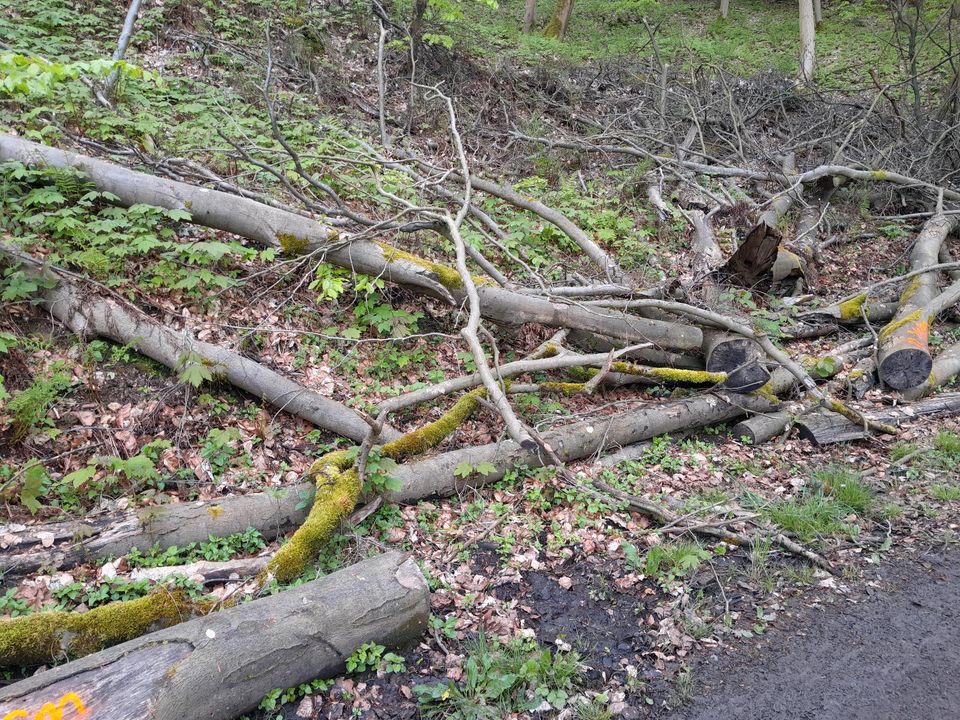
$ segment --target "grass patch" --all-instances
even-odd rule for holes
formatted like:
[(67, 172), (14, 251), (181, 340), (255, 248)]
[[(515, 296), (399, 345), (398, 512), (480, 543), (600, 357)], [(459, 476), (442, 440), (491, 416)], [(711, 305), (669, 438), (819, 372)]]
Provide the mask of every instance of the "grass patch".
[(813, 474), (814, 479), (820, 484), (825, 493), (829, 494), (836, 502), (859, 515), (865, 515), (869, 513), (872, 507), (874, 499), (874, 490), (862, 482), (857, 474), (848, 469), (838, 465), (832, 465)]
[(953, 484), (936, 484), (929, 487), (929, 492), (932, 497), (943, 502), (947, 502), (960, 501), (960, 486)]

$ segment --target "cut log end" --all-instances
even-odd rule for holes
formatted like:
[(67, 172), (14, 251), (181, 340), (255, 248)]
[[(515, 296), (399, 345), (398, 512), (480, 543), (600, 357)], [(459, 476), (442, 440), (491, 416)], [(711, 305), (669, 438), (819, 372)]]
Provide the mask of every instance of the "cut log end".
[(921, 385), (929, 378), (933, 364), (930, 354), (924, 350), (913, 348), (904, 348), (891, 353), (882, 359), (879, 369), (880, 376), (884, 383), (897, 390), (909, 389)]
[(748, 392), (758, 389), (767, 383), (771, 375), (759, 360), (757, 344), (749, 339), (731, 337), (714, 343), (707, 354), (706, 367), (707, 372), (725, 372), (728, 376), (724, 384), (725, 388), (740, 392)]

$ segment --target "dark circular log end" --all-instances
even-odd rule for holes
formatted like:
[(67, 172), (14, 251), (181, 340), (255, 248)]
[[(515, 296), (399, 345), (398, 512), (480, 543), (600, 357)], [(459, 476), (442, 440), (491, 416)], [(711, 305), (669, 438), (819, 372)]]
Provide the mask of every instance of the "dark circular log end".
[(902, 390), (916, 387), (924, 383), (930, 375), (933, 363), (931, 356), (923, 350), (912, 348), (904, 348), (889, 354), (882, 361), (879, 368), (879, 374), (882, 381), (893, 389)]
[(728, 378), (722, 385), (727, 389), (740, 392), (750, 392), (763, 386), (770, 378), (769, 372), (758, 360), (757, 345), (747, 338), (729, 338), (716, 343), (708, 354), (706, 361), (706, 371), (728, 373)]

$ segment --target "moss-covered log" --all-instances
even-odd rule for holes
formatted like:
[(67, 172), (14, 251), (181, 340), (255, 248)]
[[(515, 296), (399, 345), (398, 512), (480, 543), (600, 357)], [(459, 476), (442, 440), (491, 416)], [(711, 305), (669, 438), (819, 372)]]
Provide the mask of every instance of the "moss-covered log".
[[(903, 390), (922, 385), (929, 377), (933, 363), (929, 346), (929, 334), (930, 324), (937, 314), (930, 306), (938, 294), (937, 272), (928, 272), (916, 276), (909, 281), (901, 294), (896, 315), (879, 333), (878, 372), (882, 381), (894, 389)], [(911, 255), (911, 270), (915, 272), (937, 264), (939, 251), (944, 239), (957, 224), (956, 216), (936, 215), (927, 222), (918, 237)]]
[(371, 641), (394, 649), (417, 639), (425, 630), (429, 613), (429, 590), (414, 560), (400, 553), (389, 553), (363, 561), (332, 574), (275, 595), (269, 596), (156, 632), (38, 674), (0, 689), (0, 718), (61, 717), (56, 713), (42, 715), (44, 707), (52, 711), (61, 705), (64, 719), (79, 717), (118, 720), (183, 720), (195, 718), (231, 720), (254, 708), (271, 689), (292, 687), (316, 678), (332, 677), (343, 671), (345, 659), (361, 645)]
[(135, 547), (145, 550), (156, 545), (161, 549), (206, 541), (209, 536), (226, 537), (254, 527), (269, 541), (300, 525), (307, 515), (304, 503), (314, 493), (311, 484), (300, 483), (276, 491), (230, 496), (207, 502), (173, 504), (147, 507), (125, 512), (104, 514), (82, 520), (32, 525), (0, 524), (0, 536), (4, 537), (6, 547), (0, 550), (0, 574), (6, 580), (42, 569), (67, 569), (79, 564), (109, 557), (121, 557)]
[(127, 601), (111, 603), (83, 613), (73, 612), (46, 612), (0, 620), (0, 667), (31, 666), (87, 655), (153, 631), (174, 625), (206, 611), (210, 605), (192, 601), (181, 591), (162, 588), (145, 597)]
[[(307, 475), (316, 483), (317, 490), (313, 505), (306, 519), (286, 544), (281, 547), (270, 561), (261, 577), (261, 581), (273, 576), (282, 582), (288, 582), (302, 574), (357, 503), (362, 489), (362, 483), (354, 463), (354, 455), (347, 450), (331, 452), (315, 462)], [(448, 436), (478, 408), (478, 398), (485, 394), (485, 388), (478, 388), (463, 396), (439, 419), (382, 446), (380, 453), (382, 457), (400, 460), (421, 454), (434, 446)]]

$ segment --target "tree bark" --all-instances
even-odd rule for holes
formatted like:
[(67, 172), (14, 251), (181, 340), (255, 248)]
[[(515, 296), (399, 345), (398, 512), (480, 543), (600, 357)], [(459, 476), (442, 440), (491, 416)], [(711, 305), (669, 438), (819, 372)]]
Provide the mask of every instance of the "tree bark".
[[(79, 169), (100, 190), (115, 194), (123, 206), (144, 203), (170, 209), (189, 210), (194, 223), (236, 234), (262, 245), (300, 252), (329, 248), (324, 254), (324, 260), (334, 265), (390, 281), (457, 305), (464, 301), (465, 296), (455, 270), (377, 243), (366, 241), (336, 242), (339, 238), (337, 231), (314, 220), (244, 198), (136, 172), (108, 162), (34, 143), (13, 136), (0, 134), (0, 160), (16, 160), (28, 165), (42, 164)], [(492, 321), (515, 325), (534, 322), (553, 327), (566, 327), (591, 331), (632, 342), (649, 342), (669, 350), (690, 350), (699, 348), (703, 338), (699, 328), (685, 324), (659, 322), (606, 310), (565, 304), (509, 291), (489, 285), (479, 285), (482, 315)]]
[(758, 414), (737, 423), (732, 430), (732, 435), (739, 439), (748, 439), (753, 446), (767, 441), (783, 432), (789, 424), (794, 413), (790, 411), (776, 411), (778, 412)]
[[(878, 372), (882, 381), (898, 391), (922, 385), (930, 375), (933, 363), (929, 348), (929, 324), (940, 310), (930, 307), (938, 293), (937, 272), (929, 272), (916, 276), (910, 280), (901, 294), (896, 315), (879, 333)], [(927, 221), (917, 239), (911, 257), (911, 271), (920, 271), (937, 263), (940, 248), (945, 238), (957, 224), (956, 216), (937, 215)]]
[[(134, 27), (138, 16), (141, 3), (141, 0), (131, 0), (125, 18), (124, 24), (119, 38), (117, 47), (112, 57), (113, 61), (116, 62), (123, 60), (133, 34)], [(109, 98), (113, 96), (120, 73), (119, 68), (114, 68), (109, 74), (105, 83), (104, 90), (104, 94)]]
[[(82, 290), (64, 274), (48, 269), (44, 270), (41, 262), (31, 256), (0, 242), (0, 255), (29, 266), (35, 271), (57, 282), (56, 286), (43, 293), (42, 305), (76, 335), (104, 337), (131, 348), (172, 369), (178, 369), (191, 354), (213, 375), (223, 377), (235, 386), (283, 411), (307, 420), (319, 427), (361, 442), (369, 431), (369, 426), (357, 413), (338, 402), (325, 397), (247, 358), (212, 344), (200, 341), (165, 327), (135, 308), (121, 303), (116, 298), (99, 296)], [(387, 428), (389, 440), (400, 436), (395, 430)]]
[(429, 589), (414, 560), (397, 552), (374, 557), (296, 588), (189, 621), (51, 669), (0, 689), (0, 717), (61, 717), (55, 710), (60, 705), (64, 718), (85, 717), (121, 720), (205, 718), (209, 720), (230, 720), (254, 708), (268, 691), (339, 674), (347, 657), (366, 641), (396, 648), (415, 639), (425, 631), (429, 614)]
[(721, 17), (725, 19), (728, 17), (729, 11), (729, 0), (720, 0), (719, 8)]
[(800, 81), (805, 84), (813, 84), (816, 62), (815, 36), (816, 24), (813, 0), (799, 0), (800, 38)]
[(536, 16), (537, 0), (525, 0), (525, 5), (523, 23), (523, 32), (527, 34), (531, 33), (536, 22)]
[(551, 37), (563, 40), (567, 32), (569, 21), (572, 11), (574, 0), (556, 0), (556, 4), (550, 20), (543, 33), (545, 37)]

